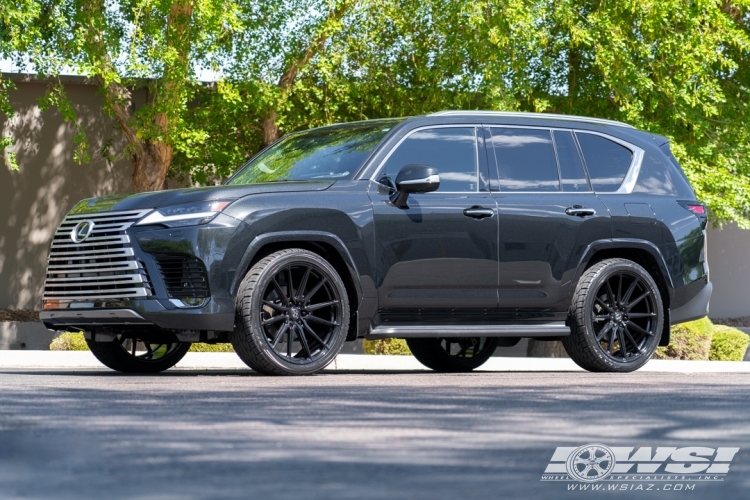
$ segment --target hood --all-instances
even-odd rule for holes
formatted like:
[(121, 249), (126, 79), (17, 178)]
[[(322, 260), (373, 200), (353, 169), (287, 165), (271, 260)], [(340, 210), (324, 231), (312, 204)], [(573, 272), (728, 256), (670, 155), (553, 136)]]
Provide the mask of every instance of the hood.
[(185, 203), (209, 200), (235, 200), (252, 194), (311, 191), (325, 190), (333, 184), (331, 181), (317, 182), (282, 182), (259, 184), (228, 186), (218, 186), (182, 189), (105, 196), (82, 200), (70, 211), (75, 214), (155, 208)]

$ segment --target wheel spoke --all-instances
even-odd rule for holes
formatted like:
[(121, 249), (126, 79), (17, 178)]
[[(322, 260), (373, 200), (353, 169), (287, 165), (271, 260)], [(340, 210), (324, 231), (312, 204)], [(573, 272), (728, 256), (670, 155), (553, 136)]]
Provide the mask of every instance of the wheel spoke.
[(297, 291), (297, 295), (295, 296), (295, 300), (299, 300), (300, 298), (304, 296), (305, 289), (311, 272), (311, 268), (307, 267)]
[(287, 356), (291, 358), (292, 356), (292, 346), (294, 338), (294, 329), (295, 328), (291, 327), (288, 330), (288, 335), (287, 352)]
[(262, 300), (262, 303), (276, 310), (281, 312), (285, 312), (289, 310), (289, 308), (276, 303), (265, 300)]
[(647, 318), (651, 317), (655, 317), (658, 315), (655, 313), (631, 313), (627, 315), (629, 316), (628, 317), (632, 319)]
[(612, 313), (614, 312), (612, 308), (607, 304), (597, 297), (595, 300), (598, 303), (603, 307), (609, 312)]
[(329, 348), (329, 345), (323, 341), (307, 323), (303, 320), (303, 325), (308, 331), (313, 338), (327, 349)]
[(260, 323), (264, 326), (275, 323), (279, 321), (286, 320), (286, 316), (282, 315), (278, 315), (266, 320)]
[(338, 304), (340, 302), (337, 300), (333, 300), (331, 301), (325, 302), (312, 305), (305, 306), (303, 309), (307, 311), (312, 311), (327, 307)]
[(271, 278), (272, 284), (279, 298), (283, 300), (285, 306), (289, 308), (289, 301), (286, 295), (281, 287), (276, 280), (275, 276)]
[(317, 283), (313, 288), (306, 296), (303, 306), (303, 307), (307, 307), (307, 305), (309, 301), (320, 288), (327, 282), (327, 278), (323, 277), (320, 282)]
[(646, 291), (641, 295), (633, 301), (628, 304), (627, 303), (626, 309), (628, 312), (636, 305), (642, 301), (642, 300), (650, 295), (650, 291)]
[(287, 330), (289, 327), (289, 323), (287, 322), (279, 329), (271, 344), (272, 349), (273, 347), (274, 349), (283, 335)]
[(627, 326), (623, 327), (624, 334), (627, 338), (632, 344), (636, 350), (636, 351), (640, 352), (640, 348), (638, 344), (635, 340)]
[(605, 282), (606, 286), (606, 290), (611, 307), (615, 307), (617, 305), (611, 285), (609, 279)]
[(135, 339), (131, 339), (131, 353), (134, 358), (136, 355), (137, 340)]
[(295, 299), (296, 295), (294, 291), (292, 277), (292, 269), (290, 264), (286, 269), (287, 273), (287, 293), (289, 301), (293, 301)]
[(615, 337), (617, 334), (618, 327), (614, 327), (611, 332), (610, 334), (609, 345), (609, 351), (610, 355), (614, 355), (614, 345)]
[(625, 343), (624, 334), (623, 332), (624, 328), (620, 327), (617, 331), (618, 340), (620, 345), (620, 351), (621, 357), (625, 360), (627, 356), (627, 351)]
[(303, 330), (299, 325), (295, 325), (295, 329), (296, 331), (297, 329), (298, 333), (297, 335), (303, 348), (307, 353), (307, 357), (312, 360), (312, 353), (308, 345), (308, 343)]
[(628, 302), (639, 281), (639, 279), (635, 278), (628, 288), (622, 300), (622, 304), (628, 304)]
[(608, 324), (604, 326), (597, 336), (597, 341), (601, 341), (604, 337), (608, 331), (609, 332), (613, 327), (613, 323), (608, 323)]
[(622, 289), (623, 275), (622, 273), (618, 275), (619, 277), (617, 293), (617, 304), (620, 305), (623, 303), (622, 300)]
[(651, 336), (655, 335), (653, 333), (646, 330), (641, 327), (635, 323), (631, 322), (633, 321), (628, 321), (626, 325), (631, 328), (644, 335)]
[(339, 326), (339, 323), (323, 319), (312, 315), (308, 315), (306, 318), (307, 321), (312, 321), (330, 326)]
[[(152, 359), (155, 350), (151, 348), (151, 344), (149, 343), (144, 342), (144, 345), (147, 351), (145, 355), (141, 356), (145, 359)], [(159, 344), (159, 347), (161, 347), (161, 344)]]

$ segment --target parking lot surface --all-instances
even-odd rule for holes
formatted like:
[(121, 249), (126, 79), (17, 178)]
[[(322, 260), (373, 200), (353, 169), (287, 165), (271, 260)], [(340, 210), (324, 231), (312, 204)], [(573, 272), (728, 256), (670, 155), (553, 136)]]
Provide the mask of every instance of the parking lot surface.
[[(595, 374), (578, 372), (437, 374), (420, 371), (328, 371), (316, 376), (293, 378), (263, 377), (246, 370), (171, 370), (158, 376), (126, 376), (103, 369), (3, 369), (0, 373), (0, 499), (190, 499), (194, 498), (293, 499), (470, 499), (535, 498), (747, 498), (750, 485), (750, 373), (673, 373)], [(540, 481), (556, 447), (574, 447), (596, 442), (612, 447), (741, 447), (723, 481), (693, 483), (694, 489), (666, 490), (664, 480), (650, 490), (587, 491), (569, 490), (572, 483)]]

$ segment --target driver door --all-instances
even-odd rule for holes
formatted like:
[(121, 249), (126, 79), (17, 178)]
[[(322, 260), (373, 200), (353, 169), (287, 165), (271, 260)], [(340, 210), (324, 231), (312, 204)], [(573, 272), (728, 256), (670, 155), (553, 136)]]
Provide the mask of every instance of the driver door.
[[(486, 187), (486, 158), (481, 136), (475, 126), (427, 127), (411, 132), (392, 152), (370, 186), (369, 195), (373, 203), (377, 270), (376, 275), (380, 309), (416, 310), (453, 311), (451, 315), (461, 310), (496, 307), (498, 279), (498, 221), (496, 203)], [(389, 195), (398, 171), (408, 164), (424, 164), (437, 168), (440, 176), (440, 188), (435, 192), (409, 195), (407, 208), (398, 208), (390, 202)]]

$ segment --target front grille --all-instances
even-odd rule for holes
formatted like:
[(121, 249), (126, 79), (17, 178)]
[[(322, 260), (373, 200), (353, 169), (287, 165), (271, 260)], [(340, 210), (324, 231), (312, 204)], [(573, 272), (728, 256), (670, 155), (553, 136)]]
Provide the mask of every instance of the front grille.
[[(125, 230), (151, 210), (125, 211), (68, 215), (58, 228), (52, 241), (43, 296), (44, 300), (90, 300), (146, 297), (154, 294), (144, 265), (135, 256), (129, 237)], [(93, 221), (94, 227), (82, 243), (76, 243), (70, 235), (75, 227), (83, 221)]]
[(165, 287), (170, 298), (209, 298), (209, 292), (207, 274), (205, 266), (201, 260), (191, 256), (171, 254), (155, 254), (154, 257), (157, 262)]

